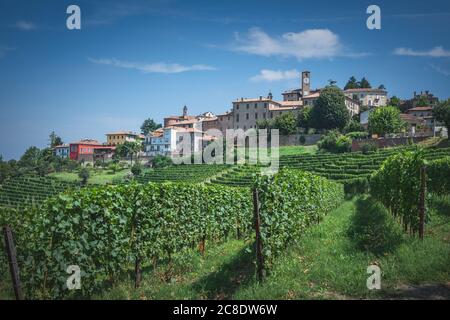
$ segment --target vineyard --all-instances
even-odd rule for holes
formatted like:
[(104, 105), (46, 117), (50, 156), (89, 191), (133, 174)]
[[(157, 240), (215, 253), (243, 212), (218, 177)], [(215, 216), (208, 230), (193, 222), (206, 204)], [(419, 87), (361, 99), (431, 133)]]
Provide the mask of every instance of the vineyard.
[(146, 170), (143, 175), (137, 178), (140, 183), (155, 182), (173, 181), (194, 182), (202, 182), (208, 178), (212, 176), (216, 175), (230, 167), (226, 165), (178, 165), (174, 166), (165, 168), (155, 169)]
[[(431, 193), (446, 197), (450, 192), (450, 148), (443, 149), (404, 147), (369, 153), (285, 155), (280, 158), (281, 169), (275, 176), (260, 176), (261, 167), (256, 165), (181, 165), (158, 169), (148, 169), (129, 183), (81, 188), (75, 183), (62, 182), (52, 178), (21, 178), (8, 181), (0, 187), (0, 225), (9, 224), (14, 231), (22, 282), (27, 298), (86, 298), (103, 292), (105, 287), (117, 281), (130, 281), (130, 271), (134, 269), (134, 282), (139, 283), (143, 269), (164, 265), (166, 269), (160, 277), (171, 282), (174, 265), (190, 265), (185, 259), (195, 251), (205, 257), (210, 249), (235, 241), (247, 244), (257, 254), (252, 256), (252, 265), (263, 268), (269, 276), (281, 257), (291, 248), (301, 246), (304, 235), (327, 218), (329, 213), (344, 203), (344, 194), (351, 189), (366, 193), (370, 190), (371, 197), (389, 211), (395, 219), (413, 234), (418, 230), (419, 222), (421, 180), (420, 169), (427, 166), (427, 188)], [(83, 273), (83, 285), (80, 291), (68, 291), (66, 285), (68, 265), (78, 265)], [(7, 269), (7, 263), (4, 256), (0, 256), (3, 271)], [(425, 205), (431, 207), (428, 196)]]
[(23, 177), (21, 178), (15, 178), (7, 181), (2, 185), (0, 185), (0, 207), (6, 207), (13, 208), (28, 205), (39, 205), (47, 198), (62, 192), (68, 189), (77, 187), (76, 183), (63, 182), (47, 177)]

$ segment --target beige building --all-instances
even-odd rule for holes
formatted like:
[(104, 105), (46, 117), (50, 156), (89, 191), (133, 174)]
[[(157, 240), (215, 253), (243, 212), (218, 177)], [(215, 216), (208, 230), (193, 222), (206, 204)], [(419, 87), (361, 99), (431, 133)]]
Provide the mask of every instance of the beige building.
[(302, 106), (302, 101), (274, 101), (271, 93), (266, 97), (262, 97), (250, 99), (240, 98), (233, 102), (233, 106), (232, 113), (234, 122), (232, 129), (241, 129), (246, 130), (256, 128), (257, 121), (262, 120), (275, 118), (280, 115), (288, 112), (297, 113)]
[(141, 134), (134, 133), (130, 131), (120, 131), (116, 132), (108, 133), (106, 134), (107, 140), (107, 145), (112, 146), (116, 146), (123, 143), (127, 141), (130, 142), (137, 142), (135, 141), (143, 142), (145, 138), (145, 136)]
[(387, 95), (387, 91), (383, 89), (359, 88), (354, 89), (350, 89), (344, 90), (344, 94), (349, 98), (355, 101), (359, 101), (361, 106), (366, 106), (370, 108), (373, 107), (386, 106), (388, 101)]

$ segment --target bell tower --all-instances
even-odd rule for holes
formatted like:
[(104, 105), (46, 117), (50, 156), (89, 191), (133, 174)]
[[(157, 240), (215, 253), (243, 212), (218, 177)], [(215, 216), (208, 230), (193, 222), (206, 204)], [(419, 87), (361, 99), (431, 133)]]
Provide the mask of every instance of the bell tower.
[(188, 112), (187, 114), (188, 110), (186, 104), (183, 109), (183, 117), (187, 117), (187, 116)]
[(310, 94), (310, 72), (308, 71), (303, 71), (302, 74), (302, 81), (301, 85), (302, 89), (302, 96), (304, 97)]

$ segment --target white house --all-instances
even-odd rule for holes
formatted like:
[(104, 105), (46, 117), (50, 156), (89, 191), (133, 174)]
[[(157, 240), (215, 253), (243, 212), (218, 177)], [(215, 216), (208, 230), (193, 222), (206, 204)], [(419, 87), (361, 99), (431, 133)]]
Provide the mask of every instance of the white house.
[(388, 100), (387, 95), (387, 91), (383, 89), (361, 88), (356, 88), (354, 89), (350, 89), (344, 90), (344, 94), (348, 97), (356, 101), (359, 101), (362, 106), (366, 106), (370, 108), (373, 107), (386, 106)]
[(194, 153), (202, 151), (203, 135), (202, 131), (195, 128), (187, 128), (171, 126), (159, 129), (149, 134), (146, 138), (145, 143), (147, 156), (152, 156), (161, 155), (165, 156), (180, 155), (186, 154), (188, 148), (191, 153)]

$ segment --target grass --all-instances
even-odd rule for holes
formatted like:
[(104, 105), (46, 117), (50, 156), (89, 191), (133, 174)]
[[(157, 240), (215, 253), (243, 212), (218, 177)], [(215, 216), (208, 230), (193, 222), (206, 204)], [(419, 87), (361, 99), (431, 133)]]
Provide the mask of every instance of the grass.
[[(113, 179), (120, 178), (124, 177), (128, 171), (126, 170), (118, 171), (115, 173), (109, 170), (103, 169), (94, 169), (96, 170), (90, 169), (90, 177), (87, 184), (105, 184), (112, 183)], [(50, 174), (50, 176), (63, 181), (75, 182), (79, 182), (80, 180), (77, 172), (56, 172)]]
[(285, 146), (279, 147), (279, 155), (282, 156), (292, 155), (303, 154), (316, 154), (317, 150), (318, 150), (317, 145), (312, 145), (310, 146)]
[[(204, 257), (194, 251), (179, 258), (180, 263), (173, 265), (169, 270), (167, 265), (161, 264), (154, 270), (150, 267), (145, 269), (141, 289), (134, 290), (131, 278), (116, 285), (104, 293), (93, 298), (99, 299), (321, 299), (382, 298), (394, 296), (397, 287), (403, 284), (441, 283), (448, 282), (450, 277), (450, 218), (446, 212), (438, 212), (436, 208), (431, 209), (432, 222), (428, 225), (425, 240), (421, 241), (404, 234), (391, 245), (386, 244), (389, 249), (384, 253), (375, 253), (361, 248), (349, 230), (355, 220), (363, 224), (363, 219), (355, 218), (364, 214), (365, 205), (370, 205), (370, 200), (363, 198), (357, 198), (344, 203), (324, 220), (321, 224), (311, 227), (300, 240), (298, 246), (293, 246), (282, 256), (277, 261), (263, 283), (255, 282), (252, 242), (231, 240), (224, 244), (209, 247)], [(369, 291), (366, 286), (367, 267), (373, 264), (380, 266), (382, 273), (382, 291)]]

